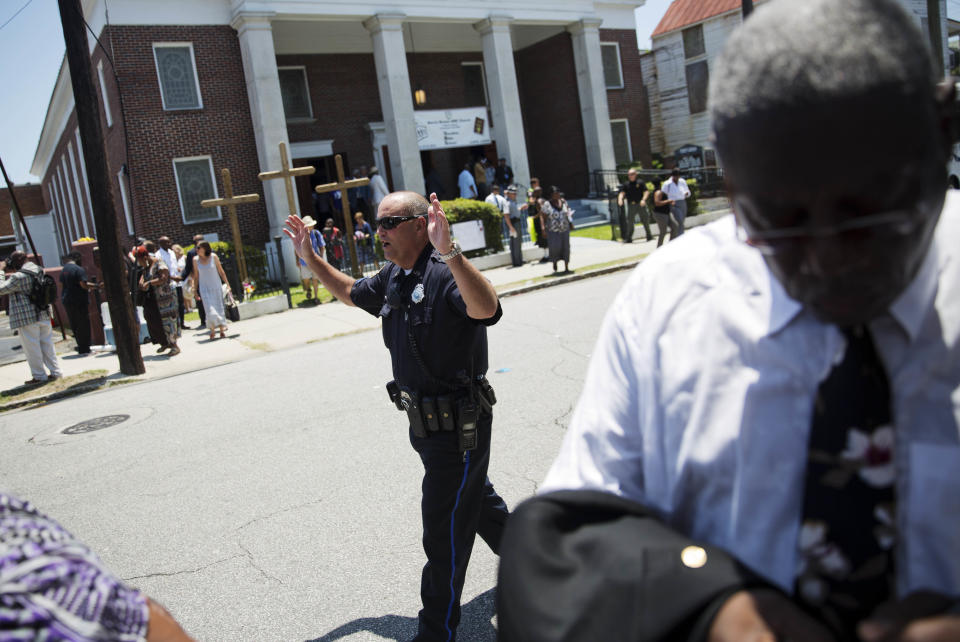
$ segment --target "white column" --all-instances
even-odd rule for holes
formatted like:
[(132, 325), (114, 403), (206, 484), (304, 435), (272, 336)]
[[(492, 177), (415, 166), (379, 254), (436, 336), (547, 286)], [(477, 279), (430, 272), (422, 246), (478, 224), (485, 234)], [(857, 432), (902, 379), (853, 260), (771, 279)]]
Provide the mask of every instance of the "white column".
[[(289, 143), (281, 94), (271, 23), (274, 12), (240, 12), (232, 19), (231, 26), (237, 30), (258, 156), (260, 171), (280, 170), (281, 164), (279, 142)], [(295, 280), (299, 279), (295, 257), (289, 240), (282, 232), (289, 207), (283, 182), (279, 180), (262, 182), (271, 236), (282, 235), (286, 246), (284, 252), (287, 276)], [(299, 205), (295, 199), (294, 207), (299, 215)]]
[(371, 34), (383, 119), (386, 131), (394, 189), (403, 189), (423, 193), (425, 186), (414, 117), (413, 100), (410, 84), (402, 29), (403, 15), (377, 14), (362, 23)]
[(512, 18), (493, 15), (473, 26), (481, 34), (484, 65), (498, 155), (507, 159), (508, 163), (514, 170), (516, 182), (528, 186), (530, 176), (514, 57), (511, 32)]
[(580, 104), (586, 144), (588, 168), (591, 172), (595, 170), (616, 168), (603, 68), (599, 34), (600, 19), (588, 18), (568, 26), (567, 29), (572, 35), (573, 48)]

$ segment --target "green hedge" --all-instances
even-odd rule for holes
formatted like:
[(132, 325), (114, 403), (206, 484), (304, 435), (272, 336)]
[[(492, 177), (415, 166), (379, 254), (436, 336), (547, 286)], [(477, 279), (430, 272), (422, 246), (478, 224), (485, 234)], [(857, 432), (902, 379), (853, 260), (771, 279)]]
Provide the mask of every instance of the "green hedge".
[(492, 205), (485, 202), (469, 199), (458, 198), (458, 199), (440, 202), (450, 224), (478, 219), (483, 222), (486, 245), (486, 250), (482, 249), (465, 252), (468, 257), (481, 256), (489, 251), (499, 252), (504, 249), (501, 231), (502, 221), (502, 214)]

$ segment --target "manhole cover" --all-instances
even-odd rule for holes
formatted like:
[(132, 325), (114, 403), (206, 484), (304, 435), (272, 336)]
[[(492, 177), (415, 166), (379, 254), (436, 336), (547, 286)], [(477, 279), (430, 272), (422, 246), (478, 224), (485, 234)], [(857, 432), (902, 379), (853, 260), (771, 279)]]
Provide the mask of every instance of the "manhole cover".
[(64, 429), (60, 432), (70, 435), (83, 434), (111, 427), (121, 423), (129, 419), (131, 415), (125, 414), (116, 414), (114, 415), (109, 415), (92, 419), (75, 424)]

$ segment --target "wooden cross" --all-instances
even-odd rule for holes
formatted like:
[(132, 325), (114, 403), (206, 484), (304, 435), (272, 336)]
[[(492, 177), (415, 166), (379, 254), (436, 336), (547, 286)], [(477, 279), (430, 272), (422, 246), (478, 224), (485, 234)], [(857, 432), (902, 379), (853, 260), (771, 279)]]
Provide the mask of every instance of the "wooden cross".
[(243, 251), (243, 247), (236, 210), (236, 205), (241, 204), (259, 202), (260, 194), (251, 194), (234, 196), (231, 178), (229, 169), (223, 167), (221, 171), (223, 182), (225, 198), (203, 200), (200, 205), (205, 208), (227, 206), (241, 281), (241, 287), (248, 279), (247, 271)]
[(261, 181), (265, 181), (279, 179), (283, 179), (286, 191), (288, 203), (289, 215), (294, 216), (296, 212), (294, 177), (313, 174), (315, 170), (314, 166), (295, 167), (291, 168), (288, 157), (286, 143), (282, 142), (279, 145), (281, 160), (281, 170), (259, 172), (258, 177)]
[(352, 271), (355, 278), (361, 277), (362, 273), (359, 267), (357, 249), (355, 242), (347, 189), (370, 184), (369, 178), (364, 178), (345, 180), (342, 158), (338, 153), (335, 157), (335, 163), (338, 182), (315, 186), (315, 191), (320, 194), (337, 190), (341, 190), (341, 204), (351, 258)]

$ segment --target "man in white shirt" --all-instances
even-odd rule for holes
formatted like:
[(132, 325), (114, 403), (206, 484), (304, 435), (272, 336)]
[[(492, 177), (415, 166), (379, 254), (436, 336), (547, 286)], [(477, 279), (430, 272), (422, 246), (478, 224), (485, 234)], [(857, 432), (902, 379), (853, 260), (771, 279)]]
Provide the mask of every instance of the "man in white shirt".
[(377, 166), (370, 167), (370, 180), (371, 196), (373, 204), (374, 216), (379, 207), (380, 202), (389, 194), (389, 190), (385, 181), (380, 174)]
[(690, 197), (691, 193), (685, 180), (680, 177), (678, 169), (674, 168), (671, 173), (671, 178), (664, 182), (661, 188), (666, 195), (668, 199), (673, 201), (671, 208), (671, 213), (677, 222), (678, 229), (674, 237), (681, 235), (684, 231), (684, 221), (687, 213), (686, 198)]
[(511, 516), (502, 546), (497, 610), (500, 639), (765, 640), (960, 640), (960, 243), (960, 198), (945, 195), (945, 166), (957, 127), (952, 82), (937, 86), (925, 39), (895, 0), (809, 0), (764, 3), (730, 39), (711, 71), (710, 114), (736, 216), (702, 227), (651, 256), (634, 273), (607, 314), (565, 442), (538, 495)]
[(477, 198), (477, 186), (469, 163), (466, 163), (462, 171), (458, 177), (458, 185), (460, 194), (460, 198), (471, 199)]
[(493, 205), (503, 215), (509, 215), (509, 208), (505, 197), (500, 194), (500, 187), (495, 184), (490, 186), (490, 193), (485, 197), (484, 201), (489, 204)]
[(500, 186), (494, 183), (490, 183), (489, 186), (490, 193), (483, 199), (487, 203), (493, 205), (502, 216), (502, 235), (509, 235), (509, 226), (510, 208), (506, 198), (500, 194)]

